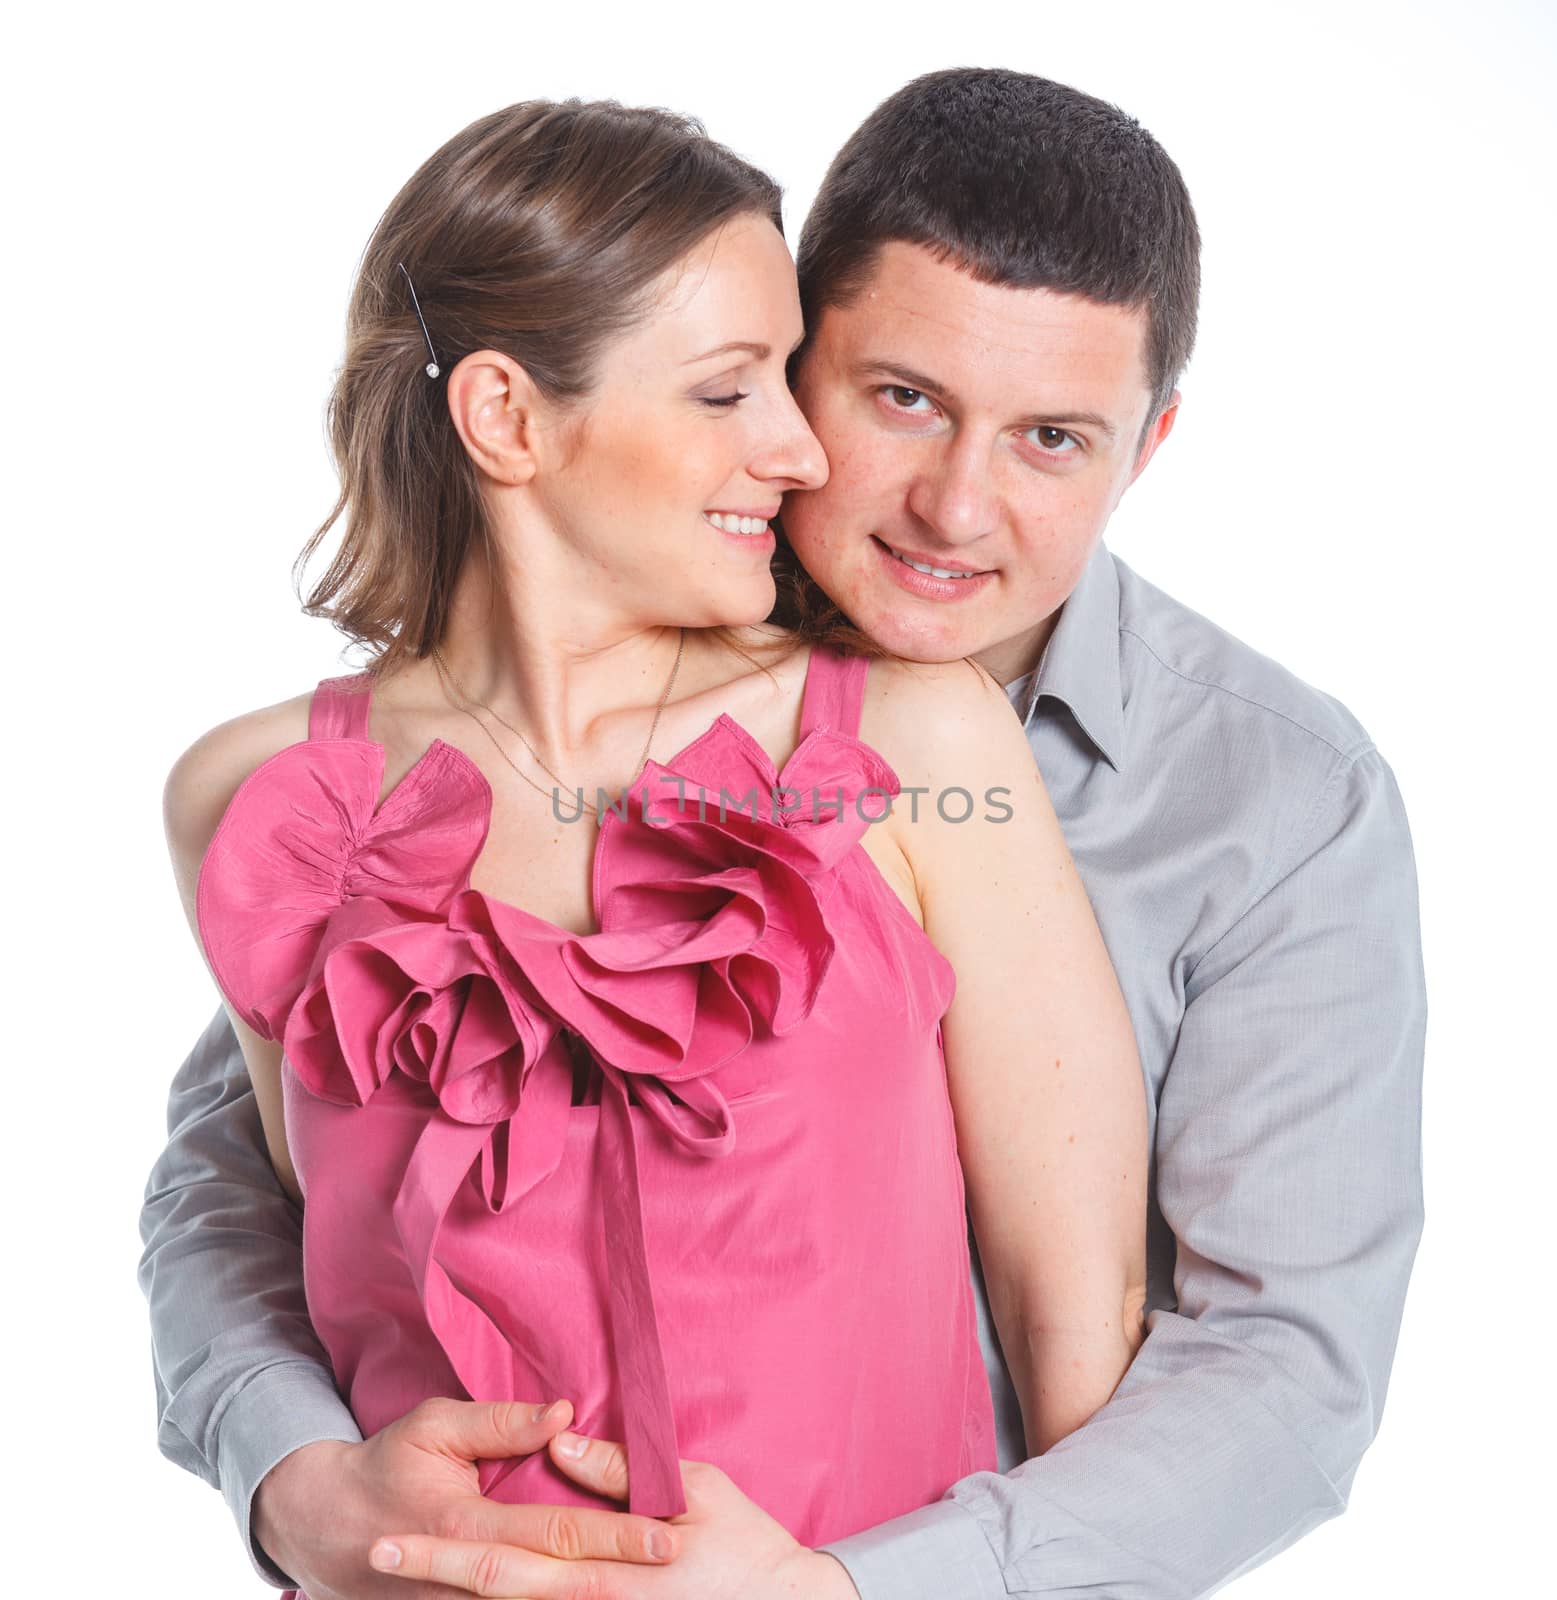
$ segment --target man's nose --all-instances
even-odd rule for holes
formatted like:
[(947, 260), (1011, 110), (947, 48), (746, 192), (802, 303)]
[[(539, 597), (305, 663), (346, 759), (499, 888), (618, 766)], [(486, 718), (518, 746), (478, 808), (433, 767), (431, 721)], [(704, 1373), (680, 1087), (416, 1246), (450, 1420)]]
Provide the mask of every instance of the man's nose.
[(908, 503), (910, 511), (949, 544), (968, 544), (993, 531), (997, 520), (996, 498), (988, 480), (988, 456), (972, 439), (962, 438), (943, 454), (926, 463), (909, 490)]

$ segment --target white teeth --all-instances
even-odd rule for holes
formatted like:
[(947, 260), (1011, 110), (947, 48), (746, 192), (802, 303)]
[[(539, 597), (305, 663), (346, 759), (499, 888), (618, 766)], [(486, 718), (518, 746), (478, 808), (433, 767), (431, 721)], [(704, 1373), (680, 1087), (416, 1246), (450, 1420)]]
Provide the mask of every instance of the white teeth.
[(715, 512), (704, 514), (706, 519), (722, 531), (735, 534), (756, 535), (767, 531), (768, 525), (766, 519), (739, 516), (734, 514)]
[(980, 574), (968, 572), (956, 572), (937, 568), (913, 561), (897, 552), (893, 552), (895, 558), (919, 572), (939, 578), (964, 580)]

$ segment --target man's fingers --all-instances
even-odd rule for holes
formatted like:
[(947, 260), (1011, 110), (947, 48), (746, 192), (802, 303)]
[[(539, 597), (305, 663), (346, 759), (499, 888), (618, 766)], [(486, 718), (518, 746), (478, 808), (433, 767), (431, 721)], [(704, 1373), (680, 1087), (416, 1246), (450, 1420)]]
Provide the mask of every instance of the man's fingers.
[[(369, 1562), (376, 1570), (415, 1582), (436, 1583), (478, 1596), (503, 1597), (507, 1600), (543, 1600), (567, 1594), (565, 1590), (544, 1587), (543, 1558), (504, 1545), (448, 1540), (422, 1535), (396, 1535), (393, 1539), (377, 1541), (369, 1552)], [(559, 1571), (558, 1563), (546, 1563)]]
[(457, 1530), (468, 1540), (513, 1546), (562, 1560), (594, 1559), (657, 1564), (674, 1558), (680, 1541), (672, 1529), (652, 1518), (591, 1507), (539, 1505), (510, 1505), (479, 1499), (471, 1503), (469, 1518), (462, 1516)]
[(571, 1432), (561, 1432), (550, 1441), (551, 1459), (567, 1476), (583, 1486), (613, 1499), (625, 1501), (629, 1493), (627, 1458), (623, 1447), (612, 1441), (593, 1439)]
[(539, 1450), (574, 1417), (571, 1402), (564, 1400), (554, 1401), (549, 1408), (544, 1402), (520, 1401), (477, 1402), (438, 1398), (420, 1403), (405, 1419), (408, 1432), (420, 1443), (468, 1461), (528, 1455)]
[(517, 1600), (599, 1600), (628, 1590), (618, 1589), (610, 1567), (594, 1568), (570, 1564), (497, 1542), (448, 1540), (424, 1535), (397, 1535), (376, 1542), (370, 1552), (370, 1563), (376, 1570), (414, 1581), (440, 1584), (477, 1596)]

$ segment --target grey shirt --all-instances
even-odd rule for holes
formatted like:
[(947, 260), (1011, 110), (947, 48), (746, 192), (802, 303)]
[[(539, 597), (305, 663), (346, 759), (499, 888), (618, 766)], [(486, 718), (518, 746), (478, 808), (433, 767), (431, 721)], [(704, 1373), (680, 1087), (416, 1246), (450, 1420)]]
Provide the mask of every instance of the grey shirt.
[[(1153, 1137), (1148, 1233), (1148, 1337), (1112, 1400), (1080, 1430), (1031, 1461), (974, 1259), (984, 1349), (997, 1411), (1001, 1470), (963, 1478), (937, 1503), (825, 1547), (845, 1563), (865, 1600), (1001, 1600), (1012, 1594), (1118, 1600), (1199, 1595), (1265, 1559), (1344, 1507), (1358, 1462), (1377, 1430), (1421, 1222), (1420, 1099), (1425, 1007), (1413, 855), (1401, 798), (1388, 765), (1347, 710), (1153, 587), (1101, 546), (1063, 609), (1037, 671), (1009, 686), (1117, 968), (1140, 1045)], [(220, 1010), (174, 1081), (168, 1146), (151, 1174), (142, 1221), (141, 1283), (150, 1300), (161, 1450), (222, 1489), (247, 1538), (252, 1491), (276, 1460), (308, 1440), (360, 1438), (308, 1323), (301, 1282), (299, 1219), (270, 1170), (242, 1056)], [(259, 1571), (281, 1580), (249, 1542)]]

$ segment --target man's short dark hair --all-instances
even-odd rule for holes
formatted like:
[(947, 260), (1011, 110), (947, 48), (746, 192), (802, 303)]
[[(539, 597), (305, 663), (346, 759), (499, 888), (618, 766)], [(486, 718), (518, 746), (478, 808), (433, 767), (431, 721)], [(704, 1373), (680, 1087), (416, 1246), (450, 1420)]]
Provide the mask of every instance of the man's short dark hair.
[(806, 325), (813, 328), (825, 308), (847, 304), (873, 275), (881, 245), (893, 240), (923, 246), (989, 284), (1076, 294), (1104, 304), (1145, 308), (1148, 326), (1145, 355), (1153, 418), (1165, 408), (1194, 343), (1199, 285), (1199, 233), (1186, 186), (1175, 163), (1144, 128), (1116, 107), (1065, 85), (1010, 70), (961, 68), (917, 77), (878, 106), (839, 152), (822, 184), (802, 233), (797, 261)]

